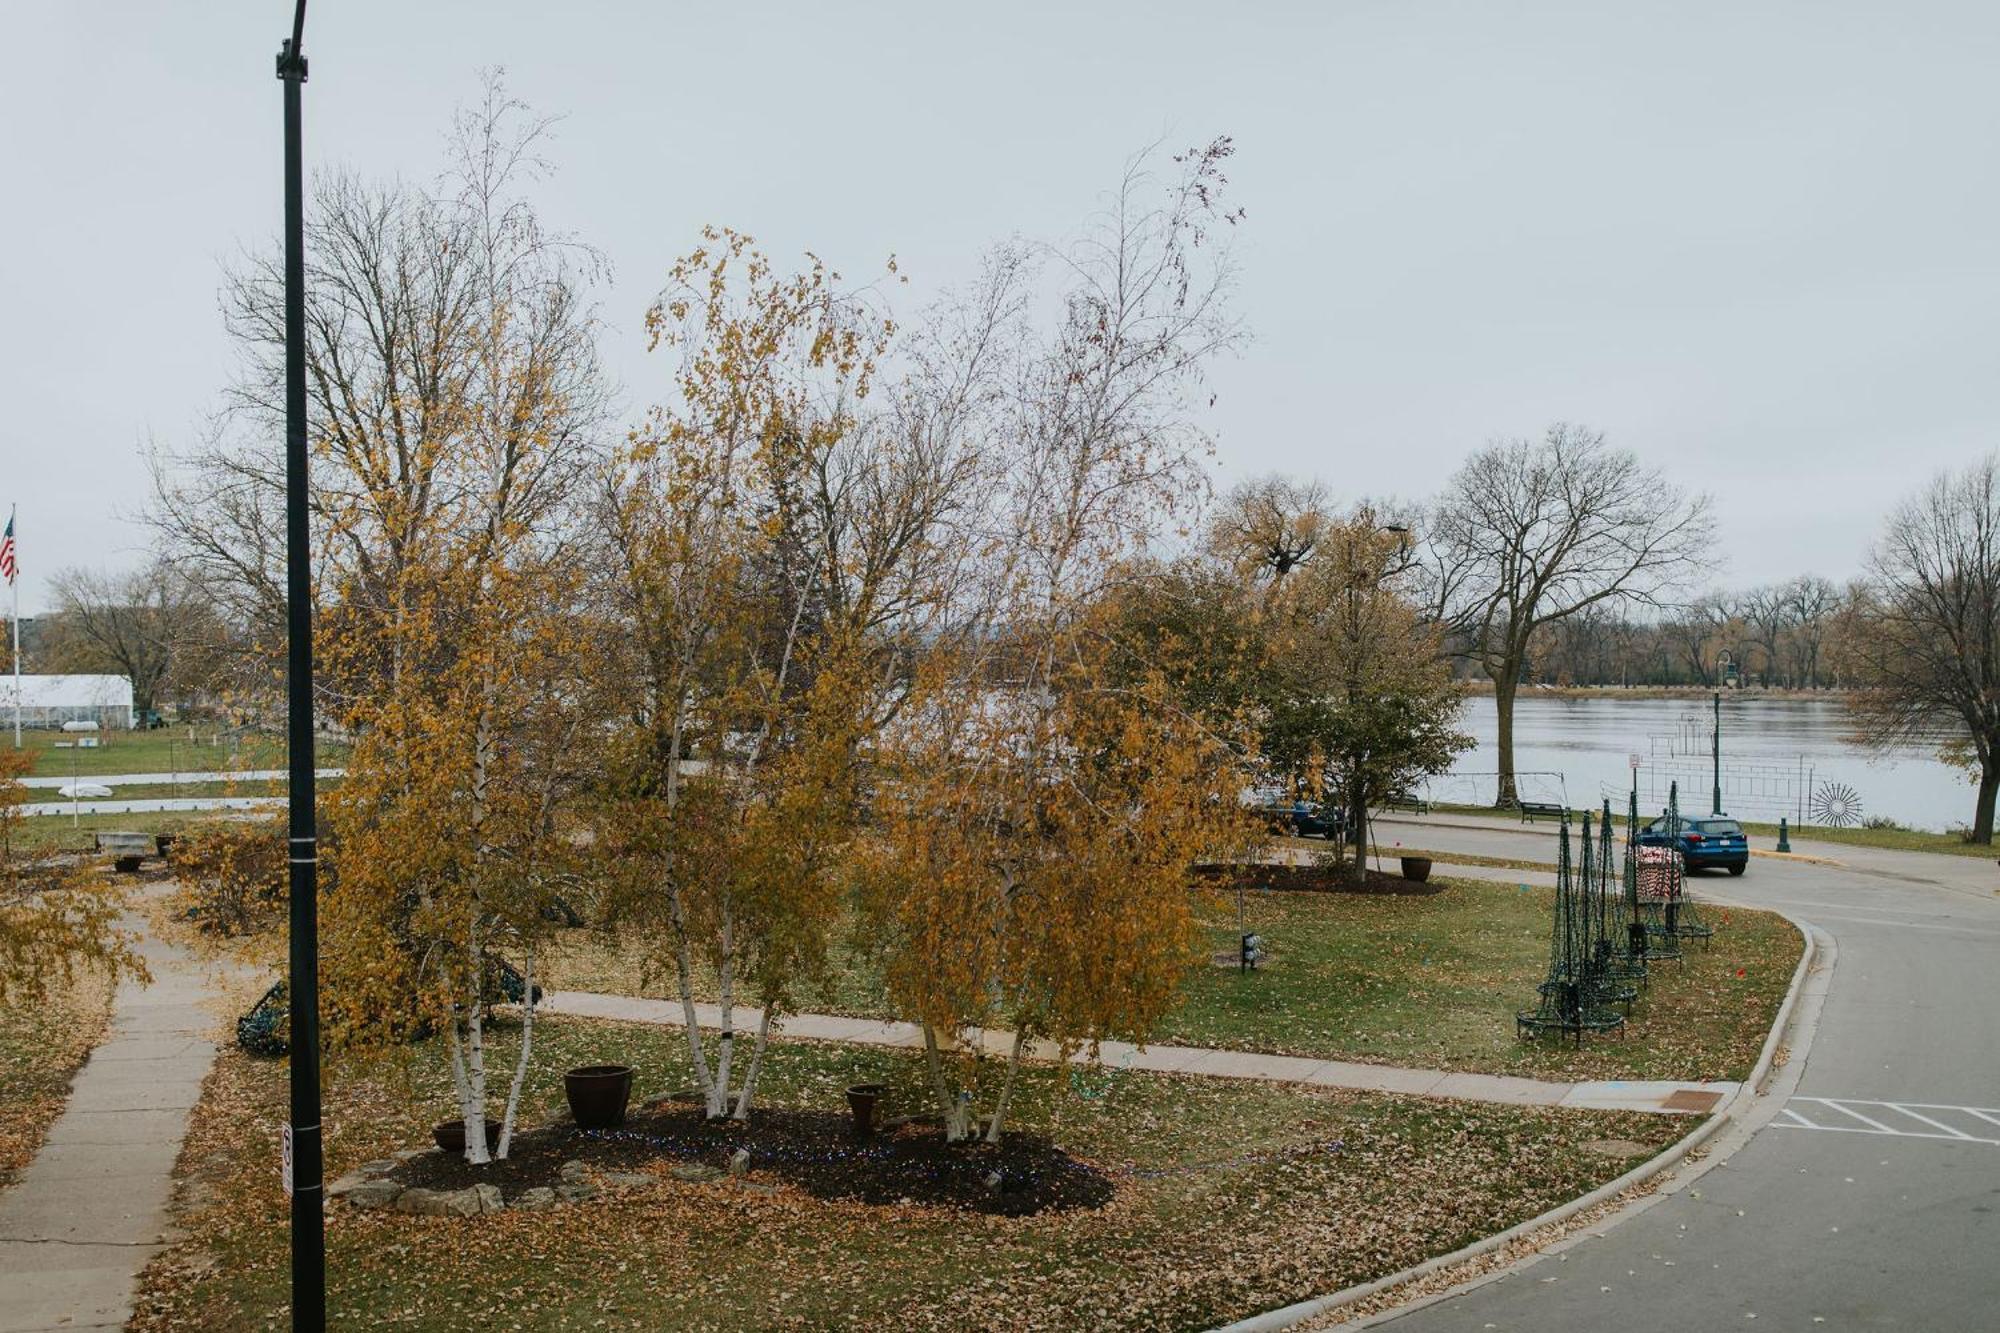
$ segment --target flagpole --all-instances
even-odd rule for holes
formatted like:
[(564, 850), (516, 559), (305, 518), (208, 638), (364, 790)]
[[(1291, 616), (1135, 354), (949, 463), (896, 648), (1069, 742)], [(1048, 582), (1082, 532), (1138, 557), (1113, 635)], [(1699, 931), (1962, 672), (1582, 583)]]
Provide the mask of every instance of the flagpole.
[[(12, 636), (14, 691), (14, 749), (22, 749), (22, 732), (21, 715), (22, 705), (18, 560), (16, 555), (16, 571), (9, 579), (12, 595)], [(9, 533), (14, 534), (18, 505), (10, 507)]]

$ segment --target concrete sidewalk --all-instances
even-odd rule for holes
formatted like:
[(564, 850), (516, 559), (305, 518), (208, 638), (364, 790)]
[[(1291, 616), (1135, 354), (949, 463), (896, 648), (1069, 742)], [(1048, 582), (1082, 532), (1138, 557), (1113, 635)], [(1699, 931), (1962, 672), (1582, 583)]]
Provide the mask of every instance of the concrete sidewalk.
[(216, 1019), (200, 1005), (209, 991), (203, 970), (180, 951), (150, 938), (138, 945), (154, 976), (152, 985), (123, 982), (116, 993), (110, 1033), (77, 1074), (68, 1103), (38, 1154), (16, 1183), (0, 1194), (0, 1333), (120, 1327), (129, 1316), (137, 1273), (165, 1243), (174, 1164), (216, 1047), (206, 1036)]
[[(1100, 1049), (1103, 1068), (1280, 1082), (1503, 1104), (1653, 1112), (1667, 1114), (1703, 1113), (1727, 1099), (1737, 1087), (1729, 1082), (1598, 1081), (1570, 1083), (1173, 1045), (1138, 1046), (1108, 1041)], [(786, 1037), (886, 1047), (922, 1049), (922, 1030), (912, 1023), (802, 1013), (778, 1020), (773, 1029)], [(555, 992), (543, 998), (541, 1011), (620, 1021), (679, 1026), (684, 1020), (679, 1002), (578, 992)], [(1004, 1058), (1011, 1049), (1012, 1033), (986, 1030), (978, 1035), (985, 1053)], [(755, 1031), (761, 1012), (739, 1005), (734, 1019), (737, 1032)], [(720, 1028), (720, 1006), (697, 1003), (697, 1019), (704, 1028)], [(1060, 1057), (1052, 1043), (1036, 1042), (1031, 1050), (1032, 1059), (1052, 1061)], [(1691, 1093), (1703, 1105), (1665, 1104), (1679, 1093)], [(1079, 1052), (1070, 1063), (1087, 1064), (1088, 1056)]]

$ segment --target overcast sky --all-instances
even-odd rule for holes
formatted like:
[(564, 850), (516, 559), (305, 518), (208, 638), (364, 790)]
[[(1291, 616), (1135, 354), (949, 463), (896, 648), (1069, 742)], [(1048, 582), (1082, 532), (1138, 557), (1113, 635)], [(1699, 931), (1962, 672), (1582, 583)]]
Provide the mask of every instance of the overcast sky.
[[(513, 92), (562, 119), (544, 214), (606, 250), (617, 276), (603, 295), (611, 362), (635, 405), (658, 395), (638, 329), (644, 305), (704, 221), (744, 228), (782, 258), (809, 246), (855, 277), (895, 251), (913, 280), (909, 301), (968, 276), (985, 246), (1010, 234), (1060, 240), (1088, 215), (1136, 148), (1234, 135), (1241, 310), (1255, 341), (1215, 374), (1219, 480), (1278, 469), (1322, 475), (1342, 494), (1425, 496), (1481, 442), (1580, 420), (1718, 497), (1722, 584), (1852, 573), (1892, 498), (2000, 443), (2000, 6), (1978, 3), (1318, 3), (690, 4), (527, 0), (314, 0), (308, 13), (307, 162), (429, 180), (452, 106), (475, 96), (480, 66), (505, 65)], [(291, 0), (11, 0), (0, 45), (0, 256), (0, 503), (20, 504), (24, 612), (43, 607), (49, 573), (68, 564), (131, 564), (145, 541), (143, 442), (184, 443), (214, 405), (233, 364), (215, 307), (220, 269), (235, 252), (275, 241), (280, 218), (280, 89), (271, 69)]]

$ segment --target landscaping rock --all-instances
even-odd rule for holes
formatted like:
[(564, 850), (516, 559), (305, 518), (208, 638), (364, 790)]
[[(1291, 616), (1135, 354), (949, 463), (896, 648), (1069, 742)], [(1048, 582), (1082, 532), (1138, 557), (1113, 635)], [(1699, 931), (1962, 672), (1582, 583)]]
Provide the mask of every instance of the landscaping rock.
[(364, 1163), (357, 1167), (352, 1174), (368, 1177), (373, 1177), (385, 1175), (393, 1171), (400, 1163), (395, 1159), (380, 1159)]
[(352, 1207), (377, 1209), (386, 1208), (396, 1203), (405, 1188), (393, 1181), (382, 1179), (371, 1179), (358, 1183), (341, 1196)]
[(585, 1183), (589, 1177), (585, 1164), (579, 1160), (572, 1159), (564, 1162), (559, 1169), (559, 1177), (564, 1183), (573, 1184)]
[(453, 1191), (438, 1191), (414, 1187), (402, 1192), (395, 1202), (396, 1211), (426, 1216), (455, 1217), (470, 1217), (478, 1215), (483, 1209), (480, 1189), (489, 1187), (474, 1187)]
[(334, 1180), (325, 1187), (326, 1198), (335, 1199), (344, 1198), (355, 1189), (366, 1182), (368, 1178), (357, 1172), (351, 1172)]
[(757, 1182), (741, 1181), (738, 1188), (743, 1192), (764, 1197), (772, 1197), (781, 1193), (780, 1187), (774, 1184)]
[(556, 1187), (555, 1192), (557, 1199), (565, 1203), (578, 1203), (599, 1197), (601, 1191), (596, 1185), (587, 1183), (566, 1184)]
[(732, 1177), (740, 1177), (747, 1173), (750, 1157), (747, 1149), (738, 1148), (731, 1156), (729, 1161), (728, 1172)]
[(498, 1186), (487, 1184), (479, 1184), (472, 1187), (478, 1201), (480, 1213), (492, 1213), (502, 1211), (505, 1206), (502, 1192)]
[(677, 1180), (695, 1183), (709, 1182), (721, 1178), (725, 1173), (722, 1169), (709, 1164), (699, 1163), (679, 1163), (670, 1168), (670, 1175)]
[(526, 1190), (516, 1197), (511, 1206), (517, 1210), (534, 1211), (553, 1207), (557, 1201), (556, 1189), (546, 1187), (534, 1187)]

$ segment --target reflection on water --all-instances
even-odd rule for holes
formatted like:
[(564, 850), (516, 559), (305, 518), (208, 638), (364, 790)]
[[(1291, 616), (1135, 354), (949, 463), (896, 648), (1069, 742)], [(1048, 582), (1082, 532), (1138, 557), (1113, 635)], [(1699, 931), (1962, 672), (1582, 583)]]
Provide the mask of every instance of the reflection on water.
[[(1776, 700), (1725, 693), (1722, 702), (1722, 780), (1724, 809), (1742, 818), (1812, 822), (1813, 796), (1835, 783), (1854, 789), (1867, 816), (1887, 816), (1909, 826), (1936, 830), (1970, 822), (1975, 789), (1966, 774), (1939, 761), (1932, 750), (1904, 747), (1880, 758), (1847, 741), (1850, 725), (1842, 704), (1832, 700)], [(1663, 806), (1669, 782), (1679, 781), (1683, 809), (1707, 810), (1712, 794), (1710, 703), (1679, 699), (1565, 698), (1525, 694), (1517, 700), (1515, 722), (1516, 762), (1523, 799), (1594, 803), (1607, 795), (1621, 811), (1633, 780), (1632, 756), (1636, 755), (1642, 808)], [(1495, 705), (1490, 695), (1469, 699), (1461, 724), (1479, 744), (1461, 756), (1453, 772), (1429, 785), (1433, 799), (1490, 802), (1497, 770)]]

